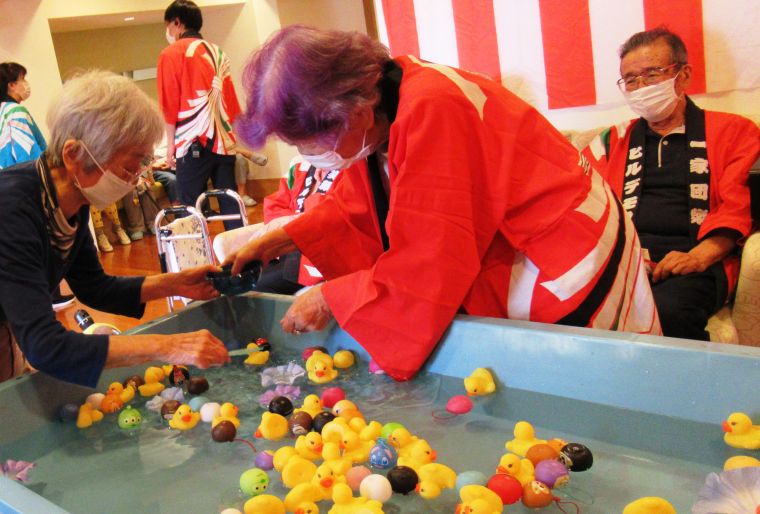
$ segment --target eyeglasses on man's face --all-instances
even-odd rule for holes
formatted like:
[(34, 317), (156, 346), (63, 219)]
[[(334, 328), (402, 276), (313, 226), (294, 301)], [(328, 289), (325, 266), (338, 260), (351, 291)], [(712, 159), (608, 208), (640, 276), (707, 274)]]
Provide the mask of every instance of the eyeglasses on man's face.
[(638, 89), (639, 87), (652, 85), (661, 82), (672, 68), (684, 66), (680, 63), (674, 63), (667, 66), (661, 67), (650, 67), (645, 69), (642, 73), (635, 75), (631, 75), (625, 76), (617, 80), (617, 84), (621, 91), (632, 91)]

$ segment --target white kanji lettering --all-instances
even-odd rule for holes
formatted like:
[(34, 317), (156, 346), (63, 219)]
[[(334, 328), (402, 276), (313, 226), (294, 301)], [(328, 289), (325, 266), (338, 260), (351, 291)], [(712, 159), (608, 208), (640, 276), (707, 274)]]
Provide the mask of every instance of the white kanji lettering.
[(705, 218), (708, 213), (709, 212), (705, 209), (692, 208), (690, 212), (691, 218), (691, 223), (701, 225)]
[(631, 160), (640, 159), (643, 155), (643, 147), (639, 146), (638, 147), (632, 148), (629, 151), (629, 155), (628, 159)]
[(624, 194), (629, 195), (633, 194), (633, 192), (637, 190), (641, 182), (641, 178), (636, 178), (625, 182), (624, 187)]
[(691, 198), (699, 200), (708, 200), (708, 184), (691, 184), (690, 187), (691, 194)]
[(626, 169), (625, 175), (626, 177), (639, 175), (638, 174), (642, 171), (642, 166), (639, 162), (636, 162), (629, 164)]
[(704, 174), (708, 172), (708, 163), (707, 159), (701, 158), (692, 158), (690, 161), (690, 172), (698, 174)]
[(625, 198), (622, 203), (625, 210), (627, 211), (631, 211), (635, 209), (637, 205), (638, 201), (638, 197), (628, 197), (630, 198)]

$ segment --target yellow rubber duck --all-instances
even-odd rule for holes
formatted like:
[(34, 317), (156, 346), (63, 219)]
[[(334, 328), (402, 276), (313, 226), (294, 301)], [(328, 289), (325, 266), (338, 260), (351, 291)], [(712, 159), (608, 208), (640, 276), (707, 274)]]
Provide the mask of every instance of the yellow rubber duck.
[(754, 426), (750, 417), (744, 413), (736, 412), (731, 414), (723, 424), (724, 436), (724, 440), (728, 445), (736, 448), (749, 449), (760, 449), (760, 426)]
[(125, 387), (119, 382), (114, 382), (110, 384), (106, 395), (117, 395), (123, 404), (130, 402), (135, 396), (135, 389), (132, 385), (128, 385)]
[(477, 396), (490, 394), (494, 392), (496, 387), (492, 374), (485, 368), (478, 368), (470, 374), (470, 376), (464, 379), (464, 385), (468, 396)]
[(244, 514), (286, 514), (286, 508), (282, 500), (275, 496), (267, 494), (261, 494), (246, 501), (244, 505)]
[(273, 465), (275, 470), (281, 473), (290, 458), (294, 456), (298, 455), (298, 453), (293, 446), (289, 446), (285, 445), (276, 450), (273, 456)]
[(286, 436), (289, 432), (288, 420), (283, 416), (276, 413), (264, 412), (260, 423), (254, 435), (258, 438), (262, 438), (273, 441), (277, 441)]
[(173, 415), (169, 422), (170, 428), (181, 430), (188, 430), (194, 428), (198, 423), (200, 419), (200, 414), (191, 410), (190, 406), (186, 404), (182, 404)]
[(239, 410), (237, 406), (229, 402), (226, 402), (220, 406), (219, 415), (214, 417), (212, 424), (212, 428), (222, 421), (229, 421), (234, 424), (236, 429), (240, 427), (240, 422), (238, 418), (238, 414)]
[(527, 452), (533, 445), (546, 442), (545, 440), (536, 438), (534, 427), (529, 423), (525, 421), (520, 421), (516, 423), (513, 431), (515, 438), (509, 441), (505, 445), (506, 449), (511, 452), (516, 454), (521, 457), (524, 457)]
[(725, 471), (742, 468), (749, 467), (760, 467), (760, 460), (753, 457), (747, 456), (735, 456), (727, 459), (724, 464), (723, 468)]
[(361, 418), (362, 422), (365, 419), (357, 407), (352, 401), (344, 399), (336, 402), (332, 409), (332, 413), (337, 417), (340, 417), (349, 422), (349, 426), (354, 418)]
[(411, 445), (419, 439), (410, 433), (409, 430), (404, 427), (400, 427), (392, 431), (389, 437), (389, 441), (397, 450), (399, 457), (403, 456), (407, 457), (411, 449)]
[(665, 499), (658, 497), (643, 497), (628, 504), (624, 509), (622, 514), (676, 514), (675, 508)]
[(109, 394), (111, 393), (105, 395), (101, 402), (99, 411), (100, 410), (104, 413), (113, 413), (119, 410), (123, 407), (123, 403), (120, 398), (120, 394)]
[(298, 455), (294, 455), (288, 460), (283, 469), (281, 474), (283, 484), (290, 489), (294, 488), (297, 484), (310, 483), (316, 472), (317, 466), (312, 462)]
[(302, 411), (306, 412), (313, 418), (323, 410), (323, 404), (319, 396), (315, 394), (309, 394), (304, 398), (303, 405), (299, 408), (295, 409), (294, 412)]
[(516, 455), (511, 453), (507, 453), (502, 456), (496, 469), (496, 473), (502, 473), (512, 476), (518, 480), (523, 487), (534, 480), (535, 469), (533, 464), (529, 459), (525, 458), (522, 459)]
[(270, 352), (266, 350), (260, 351), (260, 347), (254, 343), (249, 343), (246, 347), (247, 349), (252, 351), (244, 361), (244, 364), (251, 365), (262, 365), (267, 363), (270, 356)]
[[(332, 496), (333, 487), (339, 483), (346, 483), (345, 477), (336, 473), (328, 463), (324, 463), (317, 467), (316, 471), (311, 481), (311, 484), (318, 488), (321, 494), (321, 499), (333, 497)], [(320, 500), (312, 500), (316, 502)]]
[(141, 396), (146, 397), (154, 396), (160, 393), (166, 386), (162, 383), (165, 377), (165, 373), (160, 367), (152, 366), (147, 369), (144, 374), (144, 384), (138, 387)]
[(333, 356), (333, 363), (336, 368), (343, 369), (353, 366), (355, 362), (355, 358), (353, 352), (349, 350), (338, 350)]
[(100, 422), (104, 416), (102, 412), (96, 409), (89, 403), (85, 403), (80, 406), (77, 419), (76, 426), (81, 429), (89, 427), (94, 423)]
[(472, 514), (501, 514), (503, 510), (503, 503), (500, 497), (496, 493), (484, 486), (472, 484), (464, 486), (460, 489), (460, 498), (462, 502), (457, 508), (456, 512)]
[(344, 432), (348, 431), (352, 431), (346, 420), (342, 418), (336, 418), (325, 424), (321, 432), (323, 443), (332, 442), (340, 443), (342, 439)]
[(313, 352), (306, 362), (306, 369), (310, 380), (315, 383), (320, 384), (327, 383), (335, 379), (338, 375), (338, 371), (334, 368), (332, 358), (327, 354), (318, 350)]
[(325, 498), (321, 493), (318, 487), (311, 483), (302, 483), (295, 486), (286, 496), (284, 502), (285, 507), (288, 512), (292, 512), (300, 514), (319, 514), (319, 508), (315, 503)]
[(407, 466), (417, 471), (423, 466), (436, 460), (437, 456), (435, 451), (431, 447), (427, 441), (423, 439), (419, 439), (410, 445), (410, 450), (407, 456), (401, 457), (398, 458), (398, 466)]
[(449, 467), (445, 465), (437, 463), (430, 463), (422, 466), (419, 470), (418, 475), (419, 481), (416, 487), (416, 491), (425, 499), (432, 499), (439, 496), (443, 488), (451, 488), (455, 487), (457, 475), (455, 471)]
[(323, 444), (321, 434), (317, 432), (311, 432), (300, 436), (296, 439), (295, 448), (299, 455), (309, 460), (314, 461), (321, 459), (322, 455)]
[(340, 445), (338, 442), (325, 442), (323, 444), (322, 453), (323, 463), (329, 466), (337, 476), (344, 476), (352, 466), (352, 461), (350, 457), (344, 456), (341, 454)]
[(334, 503), (333, 507), (328, 512), (328, 514), (383, 514), (382, 505), (379, 501), (369, 499), (362, 497), (353, 497), (350, 487), (346, 484), (338, 484), (334, 485), (332, 498)]
[[(372, 441), (373, 443), (381, 436), (382, 430), (383, 425), (377, 421), (373, 420), (360, 429), (359, 434), (361, 440), (368, 441)], [(350, 424), (353, 429), (355, 422), (360, 418), (354, 418)]]
[(353, 463), (357, 464), (366, 462), (369, 458), (369, 454), (374, 444), (370, 441), (362, 441), (356, 433), (351, 430), (347, 430), (343, 434), (340, 445), (343, 450), (343, 456), (350, 458)]

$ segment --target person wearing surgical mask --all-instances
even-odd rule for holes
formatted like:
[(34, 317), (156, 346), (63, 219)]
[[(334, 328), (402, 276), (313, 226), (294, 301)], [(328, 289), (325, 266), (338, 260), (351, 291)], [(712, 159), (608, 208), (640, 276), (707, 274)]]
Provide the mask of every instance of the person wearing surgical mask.
[(144, 316), (145, 302), (175, 294), (200, 300), (218, 296), (205, 277), (207, 272), (220, 268), (205, 266), (168, 274), (122, 277), (105, 275), (88, 226), (89, 207), (104, 208), (133, 190), (152, 159), (154, 146), (161, 140), (163, 125), (156, 105), (129, 79), (106, 71), (92, 71), (68, 80), (50, 105), (47, 120), (50, 131), (50, 146), (36, 159), (0, 171), (0, 192), (5, 200), (0, 203), (0, 312), (0, 382), (24, 372), (25, 360), (35, 369), (58, 379), (95, 388), (103, 369), (159, 361), (203, 367), (222, 365), (230, 360), (224, 344), (207, 330), (171, 335), (88, 335), (64, 329), (51, 307), (51, 292), (64, 277), (80, 302), (98, 310), (138, 318)]
[(602, 171), (633, 220), (648, 256), (650, 277), (664, 335), (701, 340), (710, 339), (705, 329), (709, 317), (724, 305), (737, 284), (739, 260), (737, 242), (748, 234), (751, 228), (748, 182), (748, 172), (760, 153), (760, 131), (752, 121), (737, 115), (700, 109), (686, 93), (695, 71), (689, 63), (687, 49), (678, 34), (661, 27), (632, 35), (620, 48), (620, 78), (617, 82), (626, 102), (638, 118), (603, 131), (583, 152), (592, 165)]
[(15, 62), (2, 62), (0, 66), (0, 170), (18, 163), (36, 159), (47, 147), (46, 142), (29, 111), (21, 104), (31, 96), (31, 88), (27, 78), (27, 71), (25, 67)]

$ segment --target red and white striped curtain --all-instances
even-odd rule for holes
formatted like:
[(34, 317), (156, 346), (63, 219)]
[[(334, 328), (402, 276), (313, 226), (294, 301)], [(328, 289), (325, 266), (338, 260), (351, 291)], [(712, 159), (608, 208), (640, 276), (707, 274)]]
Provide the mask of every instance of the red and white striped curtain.
[(619, 104), (622, 98), (615, 83), (619, 76), (618, 48), (633, 33), (663, 25), (680, 35), (686, 44), (694, 71), (689, 92), (693, 94), (755, 88), (760, 87), (760, 0), (375, 0), (380, 37), (394, 55), (413, 54), (423, 59), (483, 73), (500, 80), (516, 94), (541, 109), (555, 109), (592, 105)]

